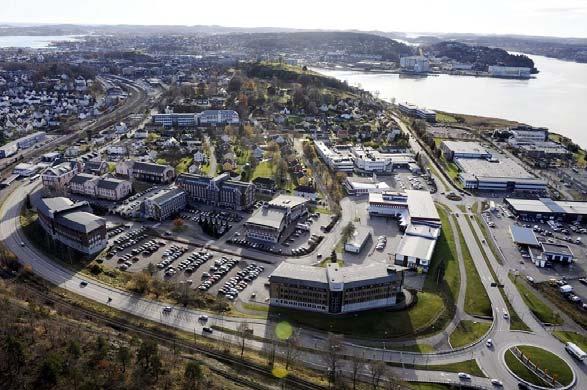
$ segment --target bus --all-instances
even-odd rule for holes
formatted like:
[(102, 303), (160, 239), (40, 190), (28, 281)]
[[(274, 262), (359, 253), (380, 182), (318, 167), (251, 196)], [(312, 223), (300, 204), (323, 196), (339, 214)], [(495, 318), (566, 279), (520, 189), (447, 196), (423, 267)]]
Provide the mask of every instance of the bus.
[(567, 342), (565, 348), (567, 351), (577, 359), (581, 361), (584, 361), (586, 357), (587, 359), (587, 354), (575, 344), (571, 342)]

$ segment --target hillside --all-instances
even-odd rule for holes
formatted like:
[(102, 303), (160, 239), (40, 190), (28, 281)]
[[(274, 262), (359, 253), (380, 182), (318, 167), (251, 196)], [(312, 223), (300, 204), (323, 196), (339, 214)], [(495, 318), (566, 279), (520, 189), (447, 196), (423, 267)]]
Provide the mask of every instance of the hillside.
[[(387, 38), (371, 34), (348, 32), (295, 32), (291, 33), (268, 33), (234, 34), (224, 35), (220, 37), (230, 40), (231, 45), (255, 50), (270, 51), (280, 50), (289, 51), (323, 53), (340, 51), (353, 54), (381, 56), (383, 60), (398, 61), (400, 56), (413, 54), (412, 50), (409, 46)], [(213, 38), (218, 39), (219, 35)]]
[(492, 48), (485, 46), (474, 46), (459, 42), (451, 41), (444, 41), (425, 47), (424, 50), (438, 57), (445, 57), (463, 63), (470, 63), (475, 65), (475, 69), (480, 70), (486, 70), (488, 66), (497, 65), (523, 67), (528, 67), (532, 69), (532, 73), (539, 73), (535, 66), (533, 60), (522, 54), (518, 55), (510, 54), (505, 50), (497, 48)]

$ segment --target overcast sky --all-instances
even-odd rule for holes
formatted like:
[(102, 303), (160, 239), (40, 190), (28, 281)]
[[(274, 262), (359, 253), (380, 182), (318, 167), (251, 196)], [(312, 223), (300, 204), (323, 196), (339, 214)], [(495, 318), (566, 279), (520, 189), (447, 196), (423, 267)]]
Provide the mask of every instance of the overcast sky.
[(587, 0), (400, 0), (289, 0), (114, 0), (0, 0), (0, 23), (55, 23), (110, 24), (220, 25), (236, 27), (282, 27), (316, 29), (351, 29), (412, 32), (457, 32), (540, 35), (578, 37), (587, 37)]

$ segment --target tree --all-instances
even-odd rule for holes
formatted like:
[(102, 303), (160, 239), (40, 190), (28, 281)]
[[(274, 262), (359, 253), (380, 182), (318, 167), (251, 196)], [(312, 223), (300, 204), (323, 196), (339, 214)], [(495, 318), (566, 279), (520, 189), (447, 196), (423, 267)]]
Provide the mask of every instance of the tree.
[(357, 352), (353, 352), (349, 357), (350, 361), (351, 375), (353, 390), (355, 390), (360, 371), (364, 364), (364, 359), (358, 356)]
[(149, 340), (143, 340), (137, 351), (136, 357), (137, 365), (146, 373), (153, 377), (158, 378), (162, 367), (158, 349), (158, 344), (153, 341)]
[(203, 373), (202, 368), (200, 363), (196, 361), (187, 361), (184, 371), (184, 388), (189, 389), (196, 389), (199, 387), (199, 383), (203, 377)]
[(246, 321), (242, 321), (239, 325), (237, 329), (237, 334), (241, 348), (241, 358), (243, 357), (246, 341), (248, 337), (252, 330), (249, 326), (249, 325)]
[(326, 364), (328, 372), (328, 378), (330, 383), (335, 383), (338, 363), (341, 358), (342, 351), (343, 347), (342, 340), (343, 342), (342, 336), (330, 333), (327, 339), (325, 352), (322, 356)]
[(371, 361), (367, 367), (373, 388), (375, 390), (379, 387), (379, 385), (381, 378), (385, 372), (386, 366), (383, 361)]
[(288, 164), (287, 163), (284, 159), (281, 158), (277, 160), (277, 162), (275, 172), (275, 178), (276, 184), (280, 187), (284, 186), (287, 181)]
[(231, 92), (239, 92), (241, 89), (243, 83), (242, 79), (238, 76), (233, 76), (235, 77), (232, 77), (228, 84), (228, 91)]
[(300, 347), (299, 339), (299, 335), (297, 330), (293, 330), (291, 335), (289, 337), (285, 342), (285, 369), (287, 370), (292, 362), (295, 360), (299, 353), (299, 345)]
[(342, 241), (346, 243), (350, 239), (352, 238), (356, 230), (356, 228), (353, 222), (349, 222), (343, 229), (341, 233), (341, 235)]
[(182, 218), (178, 217), (179, 218), (174, 219), (173, 223), (176, 228), (182, 228), (185, 224), (184, 220)]
[(63, 363), (61, 358), (58, 353), (54, 352), (49, 352), (42, 361), (37, 378), (37, 385), (42, 388), (52, 388), (57, 384), (63, 368)]
[(117, 351), (116, 356), (117, 361), (119, 362), (122, 367), (122, 373), (126, 372), (126, 369), (131, 360), (131, 353), (129, 348), (125, 346), (120, 346)]

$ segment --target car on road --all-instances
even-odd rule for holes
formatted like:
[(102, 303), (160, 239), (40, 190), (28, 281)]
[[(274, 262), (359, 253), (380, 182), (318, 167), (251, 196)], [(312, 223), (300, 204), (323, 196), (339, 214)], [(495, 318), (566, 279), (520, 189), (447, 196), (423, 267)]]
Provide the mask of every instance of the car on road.
[(498, 379), (491, 379), (491, 384), (496, 387), (503, 387), (503, 382)]
[(199, 321), (206, 322), (208, 321), (208, 316), (206, 315), (200, 315), (198, 319)]
[(208, 327), (203, 327), (203, 332), (211, 334), (212, 332), (213, 334), (213, 332), (212, 328)]
[(84, 280), (83, 279), (80, 283), (81, 288), (82, 287), (86, 287), (88, 284), (88, 282)]
[(486, 346), (489, 348), (493, 347), (493, 341), (491, 338), (486, 341)]
[(503, 318), (507, 320), (508, 318), (509, 320), (509, 313), (505, 312), (504, 311)]
[(168, 306), (165, 307), (161, 310), (165, 313), (170, 313), (172, 311), (172, 307)]
[(20, 242), (20, 246), (23, 247), (25, 247), (25, 243), (24, 242)]
[(459, 379), (464, 380), (472, 380), (471, 375), (468, 374), (463, 372), (462, 372), (458, 373), (458, 375)]

